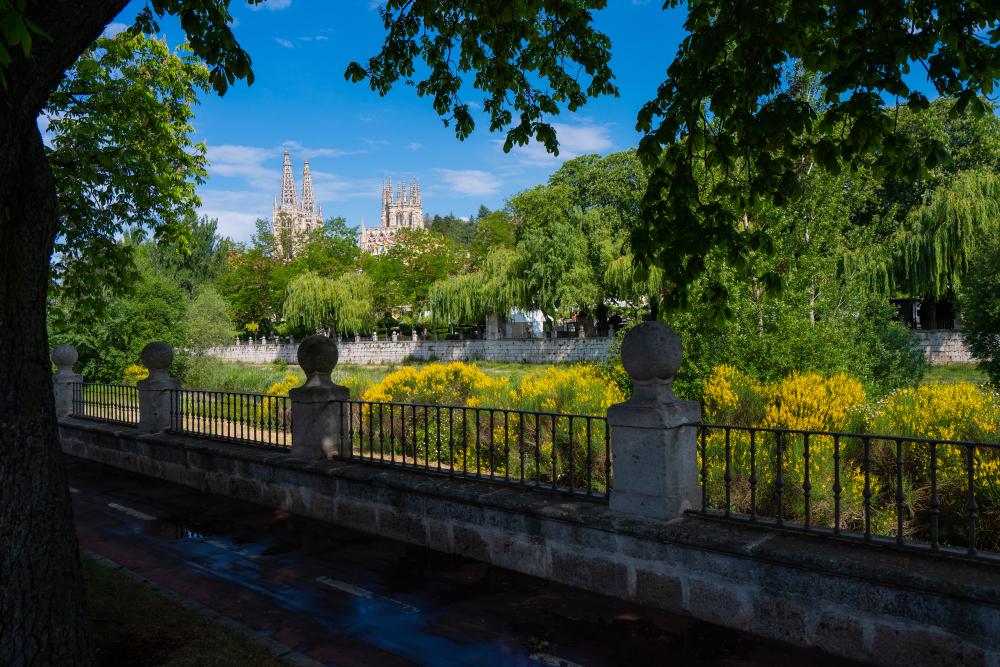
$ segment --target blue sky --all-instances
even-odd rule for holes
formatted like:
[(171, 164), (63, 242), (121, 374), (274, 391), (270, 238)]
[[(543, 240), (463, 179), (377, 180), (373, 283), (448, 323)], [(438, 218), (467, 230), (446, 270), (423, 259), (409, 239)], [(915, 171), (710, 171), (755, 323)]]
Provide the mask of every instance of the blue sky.
[[(609, 7), (596, 15), (596, 26), (612, 38), (613, 64), (621, 97), (596, 99), (574, 114), (564, 113), (553, 119), (559, 132), (562, 153), (555, 159), (536, 144), (504, 154), (501, 134), (489, 134), (486, 115), (477, 114), (477, 129), (471, 138), (459, 143), (450, 127), (444, 127), (427, 98), (419, 98), (411, 87), (401, 86), (382, 99), (365, 85), (345, 82), (342, 72), (351, 60), (365, 61), (381, 44), (383, 33), (375, 2), (368, 0), (273, 0), (254, 10), (237, 0), (232, 3), (236, 36), (252, 58), (256, 81), (251, 87), (239, 82), (222, 98), (207, 93), (196, 111), (195, 136), (208, 145), (210, 177), (199, 191), (203, 203), (202, 212), (219, 219), (220, 232), (239, 240), (248, 240), (257, 217), (270, 217), (272, 200), (279, 193), (282, 151), (288, 147), (299, 182), (303, 160), (309, 158), (317, 193), (325, 215), (343, 215), (353, 227), (363, 218), (368, 225), (378, 224), (379, 188), (382, 178), (420, 177), (426, 213), (470, 215), (482, 204), (497, 209), (513, 194), (546, 180), (564, 159), (587, 153), (608, 153), (636, 146), (639, 137), (634, 128), (637, 111), (654, 94), (682, 36), (683, 10), (663, 12), (660, 2), (637, 0), (609, 0)], [(180, 44), (184, 35), (174, 20), (166, 20), (160, 25), (170, 45)], [(145, 3), (136, 1), (108, 30), (121, 30)]]

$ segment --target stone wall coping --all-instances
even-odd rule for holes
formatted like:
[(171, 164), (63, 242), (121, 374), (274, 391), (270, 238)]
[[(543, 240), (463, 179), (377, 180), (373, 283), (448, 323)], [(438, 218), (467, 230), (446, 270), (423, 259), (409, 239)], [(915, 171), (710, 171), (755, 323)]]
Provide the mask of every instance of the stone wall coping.
[(60, 427), (207, 454), (398, 491), (558, 521), (593, 530), (723, 554), (911, 590), (929, 592), (1000, 608), (1000, 566), (962, 558), (899, 550), (890, 543), (863, 544), (824, 535), (714, 519), (692, 513), (666, 522), (614, 512), (603, 502), (541, 492), (525, 487), (509, 486), (431, 472), (414, 471), (383, 465), (338, 460), (310, 461), (291, 459), (288, 453), (173, 434), (147, 434), (130, 427), (74, 418), (60, 419)]

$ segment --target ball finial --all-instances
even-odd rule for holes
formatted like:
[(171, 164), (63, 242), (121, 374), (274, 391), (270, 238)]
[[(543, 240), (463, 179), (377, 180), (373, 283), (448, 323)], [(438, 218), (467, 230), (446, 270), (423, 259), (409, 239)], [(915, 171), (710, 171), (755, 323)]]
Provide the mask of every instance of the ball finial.
[(165, 371), (169, 369), (174, 357), (173, 351), (171, 346), (164, 342), (151, 342), (144, 347), (140, 354), (141, 361), (146, 368), (150, 371), (151, 375), (156, 371)]
[(56, 365), (60, 372), (71, 372), (78, 359), (78, 353), (75, 347), (69, 344), (64, 344), (56, 347), (51, 354), (52, 361)]
[(683, 355), (680, 338), (668, 326), (658, 321), (649, 321), (638, 325), (627, 332), (623, 340), (621, 355), (624, 368), (634, 380), (642, 381), (655, 379), (672, 380), (680, 367)]
[(299, 365), (308, 376), (318, 373), (328, 376), (336, 366), (339, 355), (336, 341), (329, 337), (321, 335), (313, 335), (304, 339), (298, 348), (297, 357)]

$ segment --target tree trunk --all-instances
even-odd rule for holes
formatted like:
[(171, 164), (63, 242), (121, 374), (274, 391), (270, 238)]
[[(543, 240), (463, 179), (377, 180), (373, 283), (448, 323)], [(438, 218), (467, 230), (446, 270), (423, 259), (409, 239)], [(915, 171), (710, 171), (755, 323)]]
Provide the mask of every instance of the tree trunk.
[(58, 226), (54, 184), (34, 115), (6, 113), (0, 104), (0, 490), (0, 665), (93, 665), (93, 649), (86, 615), (78, 549), (65, 470), (56, 425), (46, 327), (46, 298), (50, 256)]

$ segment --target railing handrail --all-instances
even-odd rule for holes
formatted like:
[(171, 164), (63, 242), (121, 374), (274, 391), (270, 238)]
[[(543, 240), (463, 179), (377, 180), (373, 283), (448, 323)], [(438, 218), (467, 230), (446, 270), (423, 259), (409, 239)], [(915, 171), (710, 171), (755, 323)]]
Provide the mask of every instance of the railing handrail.
[(960, 440), (898, 435), (845, 432), (758, 426), (727, 424), (718, 424), (703, 422), (699, 422), (690, 426), (701, 428), (721, 429), (793, 434), (826, 436), (842, 438), (852, 438), (864, 440), (884, 440), (899, 441), (917, 444), (952, 445), (957, 446), (983, 448), (1000, 448), (1000, 442), (991, 441)]
[(606, 415), (589, 415), (574, 413), (564, 413), (545, 411), (540, 411), (483, 406), (458, 405), (439, 403), (415, 403), (388, 401), (370, 401), (362, 399), (345, 399), (337, 402), (345, 403), (374, 405), (437, 408), (459, 410), (478, 410), (496, 412), (506, 412), (516, 414), (524, 414), (554, 417), (570, 417), (576, 419), (591, 419), (606, 420)]
[(271, 398), (288, 398), (288, 395), (247, 392), (223, 390), (183, 388), (168, 390), (173, 393), (192, 393), (215, 394), (224, 394), (228, 395), (252, 397)]

